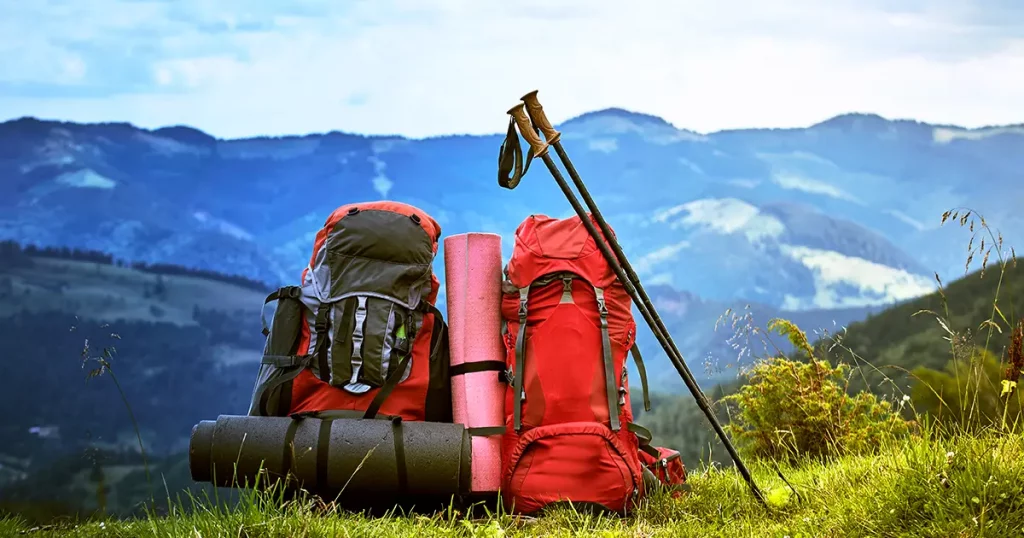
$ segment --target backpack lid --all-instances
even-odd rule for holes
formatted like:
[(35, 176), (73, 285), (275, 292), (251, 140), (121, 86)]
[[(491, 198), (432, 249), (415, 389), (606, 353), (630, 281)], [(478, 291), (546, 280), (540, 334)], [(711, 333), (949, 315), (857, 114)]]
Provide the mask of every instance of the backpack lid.
[[(558, 219), (544, 215), (531, 215), (518, 226), (515, 235), (515, 244), (512, 255), (505, 269), (506, 277), (517, 288), (524, 288), (540, 277), (557, 272), (570, 272), (580, 276), (596, 287), (606, 288), (616, 281), (616, 274), (606, 260), (595, 242), (578, 216), (562, 219)], [(588, 218), (598, 227), (592, 216), (588, 214)]]
[(441, 231), (440, 226), (434, 219), (418, 208), (404, 203), (389, 201), (345, 204), (334, 210), (316, 236), (310, 262), (302, 276), (303, 285), (311, 289), (320, 302), (334, 302), (353, 294), (367, 294), (383, 296), (399, 301), (409, 308), (416, 308), (421, 300), (430, 294), (433, 279), (432, 264), (438, 248), (438, 241)]

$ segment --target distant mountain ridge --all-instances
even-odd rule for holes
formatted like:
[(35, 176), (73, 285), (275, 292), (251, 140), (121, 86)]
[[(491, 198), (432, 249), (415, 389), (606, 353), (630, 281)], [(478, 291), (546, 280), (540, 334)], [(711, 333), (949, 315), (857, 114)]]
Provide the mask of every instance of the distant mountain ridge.
[[(832, 322), (827, 312), (862, 312), (933, 291), (933, 270), (948, 281), (962, 265), (967, 237), (937, 228), (940, 214), (952, 206), (973, 206), (1002, 231), (1008, 245), (1021, 238), (1024, 220), (1018, 209), (1024, 198), (1024, 127), (1012, 125), (973, 129), (888, 119), (869, 114), (845, 114), (804, 128), (735, 130), (703, 134), (681, 129), (656, 116), (614, 108), (579, 115), (558, 125), (565, 147), (645, 283), (691, 293), (713, 305), (739, 307), (753, 302), (775, 312), (819, 312), (823, 324)], [(176, 264), (277, 283), (294, 282), (308, 260), (313, 235), (331, 210), (346, 202), (387, 198), (415, 204), (439, 220), (444, 236), (471, 231), (501, 233), (507, 257), (516, 225), (531, 213), (572, 216), (571, 208), (541, 165), (536, 165), (515, 192), (496, 186), (496, 156), (503, 135), (456, 135), (419, 139), (334, 132), (319, 134), (222, 140), (185, 125), (143, 130), (126, 123), (81, 124), (22, 118), (0, 124), (0, 240), (98, 250), (138, 262)], [(677, 317), (678, 340), (695, 342), (683, 352), (703, 357), (708, 351), (704, 337), (715, 329), (709, 311)], [(435, 268), (443, 279), (442, 255)]]

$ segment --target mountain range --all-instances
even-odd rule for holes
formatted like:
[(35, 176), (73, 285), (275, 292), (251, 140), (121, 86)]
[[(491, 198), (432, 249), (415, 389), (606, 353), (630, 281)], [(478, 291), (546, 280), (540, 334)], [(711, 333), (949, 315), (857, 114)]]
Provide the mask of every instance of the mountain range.
[[(619, 239), (688, 361), (734, 362), (746, 348), (715, 323), (728, 307), (762, 324), (776, 314), (799, 319), (811, 327), (839, 327), (886, 306), (934, 291), (936, 273), (946, 281), (963, 273), (969, 232), (939, 229), (942, 212), (962, 205), (979, 211), (1004, 236), (1007, 247), (1024, 236), (1024, 125), (968, 129), (860, 114), (845, 114), (806, 128), (738, 130), (701, 134), (676, 127), (657, 117), (612, 108), (578, 116), (557, 126), (566, 150)], [(496, 185), (497, 155), (503, 136), (449, 136), (421, 139), (338, 133), (223, 140), (184, 125), (151, 130), (120, 123), (82, 124), (23, 118), (0, 124), (0, 240), (101, 251), (132, 262), (167, 263), (249, 277), (273, 284), (295, 282), (308, 260), (313, 236), (331, 210), (345, 203), (385, 198), (415, 204), (437, 219), (445, 236), (475, 230), (501, 234), (507, 258), (517, 224), (530, 214), (573, 216), (572, 209), (544, 168), (536, 163), (517, 190), (508, 191)], [(656, 386), (682, 388), (668, 367), (656, 366), (651, 373)], [(659, 352), (649, 333), (641, 332), (641, 345), (655, 355)], [(435, 266), (443, 279), (442, 255)]]

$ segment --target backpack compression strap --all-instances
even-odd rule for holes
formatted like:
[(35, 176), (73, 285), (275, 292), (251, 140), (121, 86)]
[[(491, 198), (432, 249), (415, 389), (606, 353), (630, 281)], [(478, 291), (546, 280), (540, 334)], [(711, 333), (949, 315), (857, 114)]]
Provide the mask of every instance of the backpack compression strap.
[(617, 396), (618, 392), (615, 386), (614, 363), (608, 325), (608, 314), (603, 289), (595, 286), (594, 289), (597, 301), (597, 306), (600, 317), (600, 324), (602, 339), (602, 351), (605, 375), (610, 425), (612, 431), (620, 430), (618, 400)]
[(514, 429), (518, 432), (521, 428), (522, 401), (526, 399), (523, 385), (525, 354), (525, 335), (527, 323), (527, 306), (529, 286), (519, 289), (519, 295), (520, 299), (518, 312), (519, 318), (519, 324), (515, 346), (515, 368), (513, 380), (513, 390), (514, 394), (513, 401), (513, 413)]
[(329, 316), (331, 308), (329, 304), (321, 303), (316, 312), (314, 327), (316, 338), (313, 354), (317, 363), (318, 371), (320, 380), (326, 383), (330, 383), (330, 366), (328, 358), (328, 353), (330, 346), (328, 340), (329, 332)]
[(626, 426), (629, 431), (637, 436), (640, 450), (656, 458), (661, 458), (660, 454), (657, 449), (651, 446), (653, 436), (650, 430), (636, 423), (630, 423)]
[(644, 408), (646, 412), (651, 412), (651, 406), (648, 383), (645, 366), (637, 344), (634, 341), (634, 344), (630, 350), (632, 356), (637, 367), (641, 382), (643, 395)]

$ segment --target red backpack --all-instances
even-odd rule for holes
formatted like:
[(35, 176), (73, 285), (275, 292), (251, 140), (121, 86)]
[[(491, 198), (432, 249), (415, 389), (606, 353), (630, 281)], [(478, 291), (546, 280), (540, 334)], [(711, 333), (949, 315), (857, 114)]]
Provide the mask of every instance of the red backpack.
[(314, 415), (323, 411), (350, 411), (352, 415), (373, 418), (380, 414), (415, 421), (452, 422), (452, 408), (447, 327), (435, 304), (440, 284), (432, 269), (440, 234), (439, 223), (418, 208), (397, 202), (381, 201), (339, 206), (317, 234), (309, 266), (302, 272), (301, 286), (286, 286), (268, 296), (266, 303), (278, 302), (270, 329), (263, 329), (267, 339), (263, 358), (248, 415), (265, 416)]
[[(631, 311), (631, 299), (578, 217), (561, 220), (534, 214), (518, 226), (512, 256), (505, 269), (502, 312), (506, 327), (504, 337), (507, 353), (506, 432), (503, 439), (502, 456), (503, 473), (502, 494), (506, 507), (518, 513), (531, 514), (551, 504), (568, 501), (576, 505), (589, 505), (620, 513), (628, 513), (645, 493), (638, 432), (646, 432), (634, 424), (625, 362), (630, 349), (638, 360), (635, 344), (636, 326)], [(647, 409), (649, 407), (642, 361), (638, 361)], [(643, 433), (645, 445), (650, 435)]]

